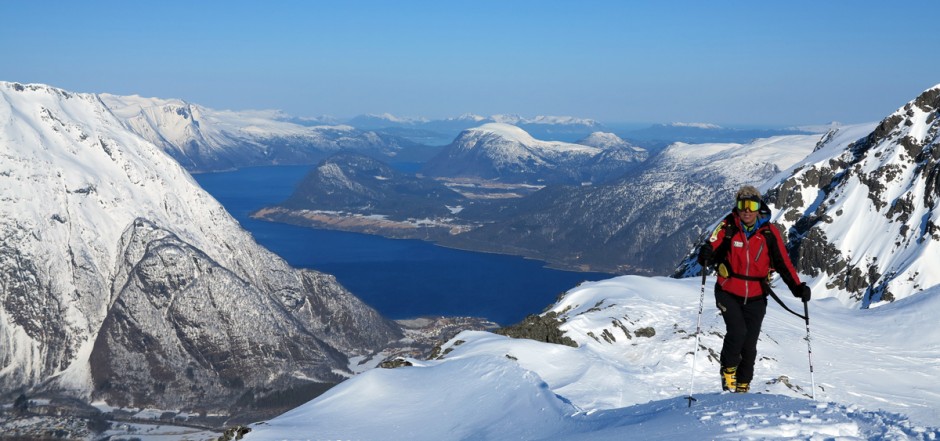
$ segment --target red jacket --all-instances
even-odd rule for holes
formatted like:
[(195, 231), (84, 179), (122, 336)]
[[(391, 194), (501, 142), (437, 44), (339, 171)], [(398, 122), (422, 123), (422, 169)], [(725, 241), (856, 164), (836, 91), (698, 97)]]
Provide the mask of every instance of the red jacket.
[(715, 251), (715, 261), (718, 266), (718, 284), (723, 290), (735, 295), (746, 298), (757, 297), (765, 294), (761, 280), (765, 280), (771, 271), (777, 271), (791, 291), (795, 292), (801, 282), (788, 256), (780, 233), (772, 223), (759, 221), (757, 230), (748, 238), (737, 212), (731, 212), (718, 226), (711, 235), (709, 243)]

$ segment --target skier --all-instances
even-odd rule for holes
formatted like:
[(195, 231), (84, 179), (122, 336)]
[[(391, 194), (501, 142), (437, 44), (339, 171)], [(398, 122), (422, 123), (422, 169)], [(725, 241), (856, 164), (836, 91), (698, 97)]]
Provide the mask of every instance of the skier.
[(760, 193), (755, 187), (747, 185), (740, 188), (736, 194), (735, 207), (714, 230), (709, 239), (699, 250), (698, 261), (704, 269), (716, 264), (718, 276), (715, 291), (716, 303), (727, 326), (720, 357), (722, 390), (743, 393), (748, 392), (754, 369), (759, 335), (767, 304), (767, 295), (771, 293), (768, 282), (773, 271), (777, 271), (793, 295), (805, 302), (810, 300), (811, 290), (805, 283), (801, 282), (787, 254), (779, 230), (769, 221), (770, 211), (762, 201)]

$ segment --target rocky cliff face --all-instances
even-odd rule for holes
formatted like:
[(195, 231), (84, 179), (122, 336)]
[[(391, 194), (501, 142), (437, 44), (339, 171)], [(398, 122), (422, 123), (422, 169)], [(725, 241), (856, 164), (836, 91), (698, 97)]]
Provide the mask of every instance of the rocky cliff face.
[[(794, 166), (766, 195), (766, 200), (775, 211), (774, 220), (788, 236), (788, 248), (798, 270), (810, 277), (815, 290), (823, 291), (848, 303), (858, 303), (864, 307), (879, 302), (903, 298), (940, 282), (940, 275), (928, 270), (927, 262), (940, 256), (940, 206), (940, 163), (939, 131), (940, 84), (926, 91), (874, 126), (867, 125), (833, 130), (824, 137), (811, 155)], [(696, 268), (694, 264), (688, 261), (684, 269)]]
[(348, 372), (347, 357), (370, 354), (401, 336), (401, 328), (379, 316), (327, 275), (290, 268), (283, 260), (259, 246), (180, 166), (157, 147), (128, 130), (95, 95), (74, 94), (47, 86), (0, 82), (0, 266), (0, 394), (8, 396), (24, 392), (57, 391), (86, 399), (94, 397), (116, 404), (229, 412), (238, 400), (250, 407), (253, 398), (315, 383), (335, 382)]
[(781, 211), (780, 224), (790, 227), (790, 245), (799, 270), (816, 278), (828, 289), (837, 289), (865, 306), (875, 302), (899, 299), (940, 282), (940, 276), (924, 269), (927, 260), (940, 256), (940, 203), (940, 146), (938, 140), (940, 108), (940, 85), (928, 90), (880, 122), (872, 132), (855, 139), (831, 132), (828, 143), (824, 145), (787, 179), (769, 193), (768, 197)]

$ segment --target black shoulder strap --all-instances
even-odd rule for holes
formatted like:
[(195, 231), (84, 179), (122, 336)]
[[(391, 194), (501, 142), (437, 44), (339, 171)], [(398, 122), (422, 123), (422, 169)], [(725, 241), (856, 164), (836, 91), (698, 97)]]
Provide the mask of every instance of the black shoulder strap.
[[(791, 274), (786, 270), (786, 266), (783, 262), (783, 257), (777, 243), (776, 237), (771, 229), (772, 225), (762, 229), (769, 250), (772, 264), (774, 268), (783, 268), (783, 271), (778, 271), (788, 287), (793, 285), (794, 281)], [(790, 313), (806, 320), (805, 316), (795, 312), (785, 305), (769, 285), (769, 283), (766, 279), (762, 281), (762, 288), (781, 306)]]
[(738, 229), (732, 216), (729, 215), (723, 220), (724, 224), (723, 228), (724, 230), (724, 235), (721, 243), (715, 251), (715, 262), (725, 262), (727, 254), (731, 246), (731, 238), (738, 233)]
[(783, 251), (779, 248), (776, 236), (772, 230), (773, 226), (769, 225), (761, 230), (769, 249), (772, 266), (781, 276), (786, 285), (792, 289), (795, 287), (795, 280), (788, 270), (784, 260)]

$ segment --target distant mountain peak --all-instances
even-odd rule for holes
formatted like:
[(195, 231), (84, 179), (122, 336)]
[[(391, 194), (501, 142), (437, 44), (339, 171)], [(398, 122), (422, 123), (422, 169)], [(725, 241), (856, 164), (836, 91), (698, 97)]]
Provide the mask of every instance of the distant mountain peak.
[(526, 131), (512, 124), (495, 122), (497, 123), (488, 123), (475, 128), (469, 129), (465, 132), (470, 133), (489, 133), (506, 139), (524, 144), (534, 144), (539, 142)]
[(723, 129), (723, 127), (719, 125), (710, 123), (706, 123), (694, 122), (691, 123), (687, 122), (672, 122), (674, 123), (665, 124), (665, 126), (674, 127), (688, 128), (707, 129)]
[(483, 116), (471, 113), (465, 113), (456, 117), (446, 118), (445, 121), (466, 121), (481, 122), (487, 120), (488, 118)]
[(536, 125), (578, 125), (592, 127), (601, 125), (597, 121), (590, 119), (567, 116), (551, 116), (539, 115), (533, 118), (525, 118), (519, 115), (513, 114), (498, 114), (490, 117), (494, 122), (516, 125), (523, 125), (527, 124)]
[(598, 131), (592, 133), (584, 139), (578, 141), (577, 143), (607, 150), (612, 149), (628, 149), (636, 151), (646, 151), (643, 148), (635, 146), (621, 138), (616, 134), (608, 132), (602, 132)]
[[(631, 146), (622, 140), (615, 144), (604, 144), (611, 149), (589, 144), (539, 140), (518, 126), (495, 122), (465, 130), (439, 154), (425, 164), (424, 172), (430, 176), (494, 179), (509, 183), (526, 183), (530, 184), (553, 183), (580, 184), (603, 181), (624, 173), (629, 167), (646, 158), (646, 151)], [(617, 141), (607, 135), (597, 135), (609, 141)]]
[(400, 117), (390, 113), (386, 112), (379, 114), (367, 114), (364, 116), (371, 118), (387, 121), (393, 123), (406, 124), (410, 124), (427, 122), (428, 120), (425, 118)]

